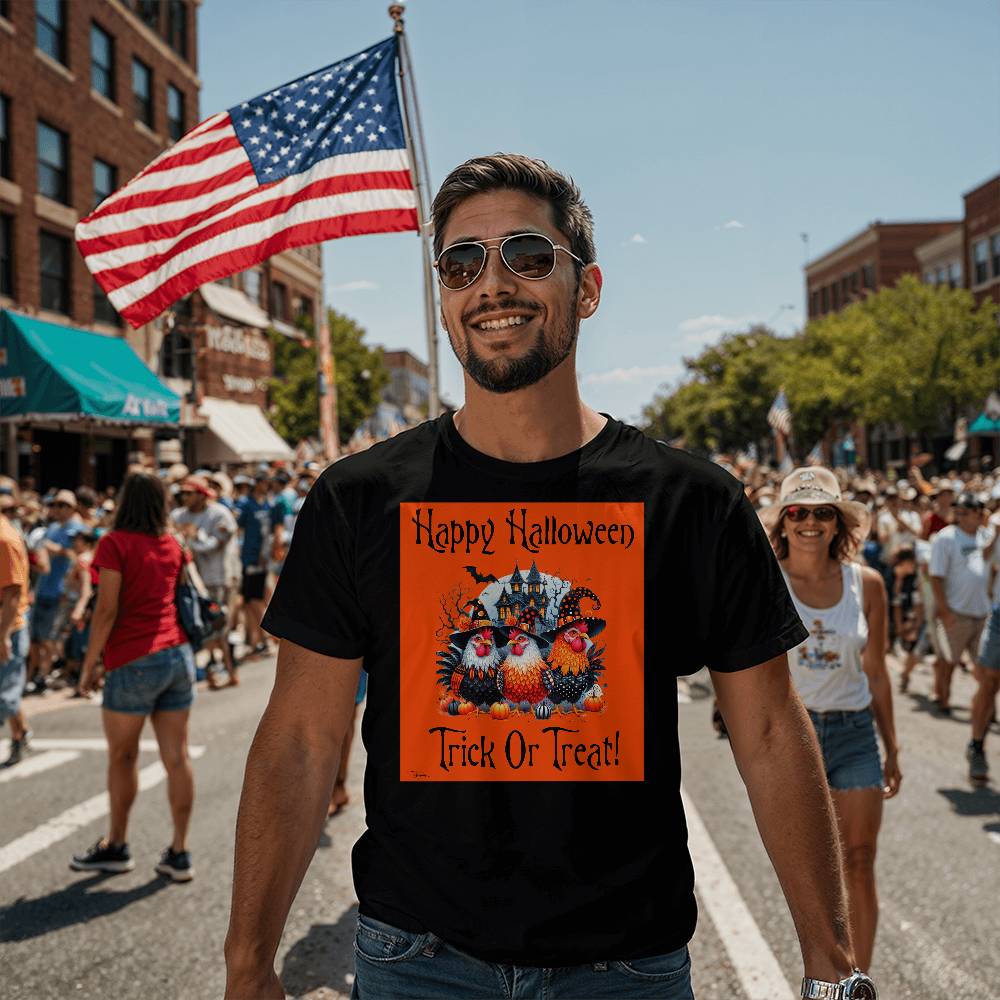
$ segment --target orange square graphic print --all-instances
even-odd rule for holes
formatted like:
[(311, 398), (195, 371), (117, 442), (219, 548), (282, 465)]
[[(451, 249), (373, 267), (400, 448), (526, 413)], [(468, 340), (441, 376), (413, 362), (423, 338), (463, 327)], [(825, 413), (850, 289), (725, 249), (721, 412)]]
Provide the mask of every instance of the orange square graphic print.
[(405, 781), (641, 781), (644, 777), (644, 504), (627, 502), (524, 502), (482, 503), (429, 502), (400, 504), (400, 780)]

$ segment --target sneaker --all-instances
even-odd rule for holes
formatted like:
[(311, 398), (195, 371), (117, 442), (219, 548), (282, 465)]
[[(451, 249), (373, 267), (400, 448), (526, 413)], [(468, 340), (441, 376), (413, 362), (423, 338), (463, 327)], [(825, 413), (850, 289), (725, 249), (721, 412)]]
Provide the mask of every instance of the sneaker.
[(189, 851), (176, 852), (169, 846), (163, 853), (160, 862), (154, 867), (157, 873), (167, 877), (176, 882), (187, 882), (192, 880), (194, 873), (191, 860), (191, 855)]
[(79, 871), (101, 871), (109, 873), (122, 873), (132, 870), (134, 866), (127, 844), (113, 845), (103, 838), (97, 841), (85, 854), (74, 855), (70, 863), (71, 869)]
[(967, 749), (966, 756), (969, 763), (969, 780), (975, 782), (982, 782), (987, 780), (988, 776), (988, 766), (983, 747), (970, 743)]
[(25, 752), (30, 749), (30, 741), (33, 734), (31, 730), (27, 730), (21, 738), (11, 741), (9, 756), (2, 766), (5, 767), (10, 767), (15, 765), (21, 761)]

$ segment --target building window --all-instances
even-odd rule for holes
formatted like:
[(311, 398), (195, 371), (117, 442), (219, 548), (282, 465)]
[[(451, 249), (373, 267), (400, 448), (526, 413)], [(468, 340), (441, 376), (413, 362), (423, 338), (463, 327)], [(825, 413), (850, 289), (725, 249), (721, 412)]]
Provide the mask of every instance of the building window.
[(10, 100), (0, 93), (0, 177), (11, 177), (10, 122)]
[(170, 0), (168, 10), (168, 42), (173, 49), (184, 58), (187, 59), (187, 9), (183, 0)]
[(248, 270), (243, 273), (243, 290), (250, 300), (260, 306), (261, 290), (261, 273), (257, 270)]
[(1000, 277), (1000, 233), (994, 233), (991, 239), (991, 248), (993, 277)]
[(42, 121), (37, 122), (38, 189), (40, 193), (56, 201), (69, 204), (69, 178), (67, 150), (68, 143), (66, 134)]
[(120, 326), (121, 321), (119, 315), (100, 285), (94, 279), (93, 286), (93, 307), (94, 321), (114, 326)]
[(953, 261), (949, 266), (949, 288), (956, 288), (960, 287), (962, 283), (962, 269), (960, 261)]
[(160, 374), (166, 378), (192, 379), (193, 370), (193, 351), (190, 337), (176, 326), (163, 338), (160, 355)]
[(303, 296), (299, 300), (296, 321), (307, 320), (311, 327), (313, 320), (313, 303), (310, 298)]
[(111, 36), (96, 24), (92, 23), (91, 28), (91, 85), (94, 90), (110, 100), (115, 101), (114, 86), (114, 42)]
[(849, 285), (852, 296), (857, 294), (859, 287), (859, 271), (852, 271), (849, 276)]
[(70, 315), (70, 239), (41, 230), (40, 235), (40, 252), (41, 306), (45, 309)]
[(14, 256), (13, 233), (13, 216), (6, 214), (0, 214), (0, 294), (10, 297), (14, 296), (13, 283), (13, 264)]
[(831, 296), (832, 310), (837, 311), (840, 307), (840, 296), (838, 283), (834, 282), (831, 286)]
[(862, 268), (862, 279), (864, 288), (870, 290), (875, 290), (875, 272), (873, 264), (865, 264)]
[(817, 291), (813, 290), (810, 294), (809, 316), (816, 316), (819, 311), (819, 296)]
[(821, 290), (821, 305), (822, 313), (825, 314), (829, 311), (829, 290), (827, 286), (824, 286)]
[(144, 23), (155, 31), (159, 31), (159, 24), (160, 0), (137, 0), (136, 9), (139, 17)]
[(184, 122), (184, 94), (172, 84), (168, 84), (167, 91), (167, 129), (169, 137), (175, 141), (181, 138), (185, 131)]
[(932, 286), (936, 284), (936, 272), (932, 269), (928, 269), (924, 274), (924, 279), (925, 283)]
[(96, 157), (93, 166), (94, 208), (115, 191), (117, 187), (116, 167)]
[(133, 65), (132, 74), (135, 103), (134, 118), (152, 128), (153, 124), (152, 73), (149, 67), (139, 59), (133, 57)]
[(278, 282), (273, 282), (271, 287), (272, 291), (271, 313), (273, 317), (282, 320), (287, 319), (287, 294), (285, 286)]
[(973, 284), (977, 285), (989, 280), (989, 245), (987, 240), (983, 239), (973, 245)]
[(947, 267), (942, 265), (937, 270), (936, 283), (939, 285), (944, 286), (948, 284), (948, 274)]
[(36, 44), (39, 49), (58, 62), (65, 64), (65, 9), (63, 0), (36, 0)]

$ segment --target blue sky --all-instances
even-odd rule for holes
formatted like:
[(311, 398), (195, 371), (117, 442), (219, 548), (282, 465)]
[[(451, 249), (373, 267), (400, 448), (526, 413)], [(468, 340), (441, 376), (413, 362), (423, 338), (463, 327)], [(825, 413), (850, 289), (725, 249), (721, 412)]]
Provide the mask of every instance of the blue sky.
[[(712, 3), (574, 0), (517, 0), (467, 5), (450, 0), (412, 0), (405, 15), (428, 147), (433, 190), (453, 166), (472, 156), (504, 149), (541, 157), (576, 179), (595, 216), (598, 257), (606, 278), (600, 312), (582, 326), (578, 362), (583, 396), (591, 406), (633, 420), (661, 386), (678, 380), (684, 359), (721, 335), (757, 319), (790, 334), (803, 322), (803, 231), (815, 257), (875, 220), (961, 218), (961, 195), (1000, 169), (1000, 7), (992, 0), (963, 0), (950, 4), (920, 0), (741, 0)], [(210, 0), (200, 8), (201, 117), (362, 49), (392, 32), (385, 0)], [(419, 247), (414, 233), (337, 240), (325, 245), (326, 301), (363, 324), (372, 342), (426, 356)], [(462, 399), (461, 370), (441, 333), (441, 391), (455, 403)]]

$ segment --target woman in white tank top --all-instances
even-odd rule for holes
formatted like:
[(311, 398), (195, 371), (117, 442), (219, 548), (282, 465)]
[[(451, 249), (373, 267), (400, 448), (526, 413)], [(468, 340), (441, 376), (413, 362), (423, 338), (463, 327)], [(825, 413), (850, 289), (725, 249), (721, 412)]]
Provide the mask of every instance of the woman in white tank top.
[[(852, 562), (867, 533), (869, 515), (863, 504), (842, 500), (839, 484), (832, 472), (819, 466), (793, 470), (783, 482), (779, 501), (762, 515), (797, 610), (810, 636), (788, 655), (792, 679), (816, 729), (837, 816), (847, 883), (852, 937), (859, 968), (869, 969), (873, 951), (878, 911), (874, 865), (883, 800), (897, 794), (901, 780), (893, 714), (891, 686), (885, 663), (887, 643), (887, 602), (884, 581), (876, 571)], [(876, 723), (885, 747), (884, 774), (875, 733)]]

